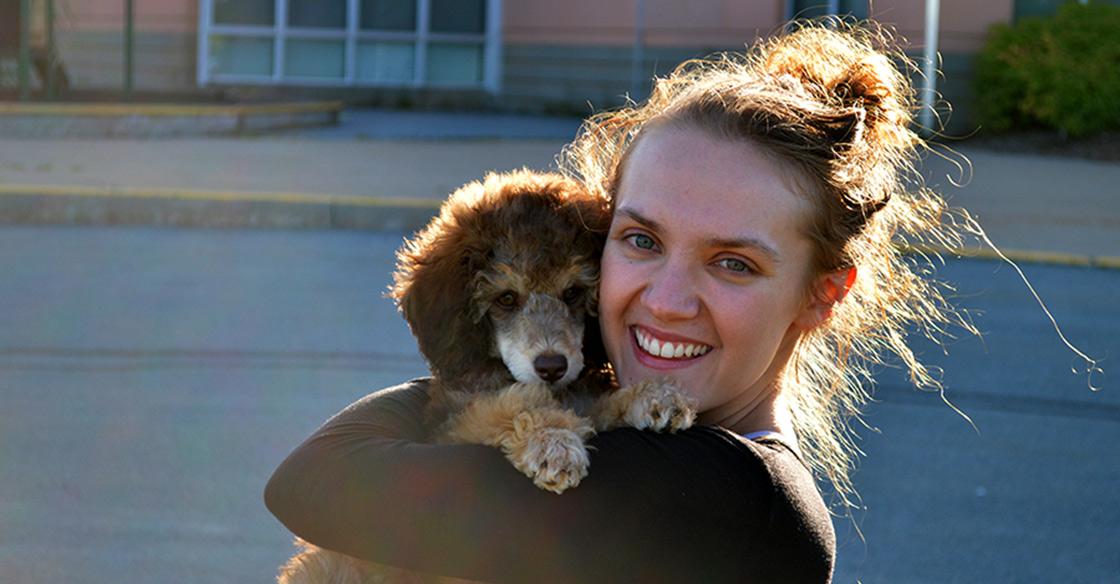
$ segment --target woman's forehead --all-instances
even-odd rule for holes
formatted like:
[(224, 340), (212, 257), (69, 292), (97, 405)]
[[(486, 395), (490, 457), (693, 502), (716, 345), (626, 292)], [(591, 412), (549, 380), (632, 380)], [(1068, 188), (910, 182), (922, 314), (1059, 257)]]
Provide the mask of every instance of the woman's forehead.
[(777, 240), (800, 233), (808, 217), (809, 205), (807, 199), (793, 192), (790, 172), (798, 172), (787, 165), (781, 164), (755, 144), (748, 141), (718, 138), (702, 130), (686, 127), (664, 126), (649, 131), (634, 147), (624, 168), (615, 201), (616, 210), (640, 215), (665, 227), (687, 228), (706, 238)]

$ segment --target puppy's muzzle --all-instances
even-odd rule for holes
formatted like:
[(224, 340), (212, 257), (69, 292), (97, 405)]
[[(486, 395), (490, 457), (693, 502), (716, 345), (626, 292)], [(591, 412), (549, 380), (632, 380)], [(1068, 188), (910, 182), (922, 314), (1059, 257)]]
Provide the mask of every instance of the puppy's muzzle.
[(547, 353), (539, 356), (534, 359), (533, 364), (534, 369), (539, 377), (543, 380), (550, 383), (555, 382), (563, 377), (568, 368), (568, 363), (567, 358), (562, 355), (554, 353)]
[(574, 315), (563, 301), (549, 294), (531, 293), (518, 313), (499, 325), (495, 334), (500, 356), (516, 379), (522, 383), (543, 382), (563, 386), (573, 381), (583, 368), (582, 341), (584, 325), (581, 317)]

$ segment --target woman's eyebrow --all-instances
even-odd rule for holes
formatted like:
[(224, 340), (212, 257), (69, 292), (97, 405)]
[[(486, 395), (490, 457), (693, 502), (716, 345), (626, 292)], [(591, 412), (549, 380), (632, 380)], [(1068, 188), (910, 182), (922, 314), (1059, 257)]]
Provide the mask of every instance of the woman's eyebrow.
[(709, 247), (728, 248), (745, 248), (754, 249), (768, 257), (769, 261), (776, 264), (781, 262), (780, 254), (771, 246), (767, 243), (757, 238), (744, 236), (736, 238), (710, 238), (706, 242)]
[(660, 223), (641, 214), (637, 211), (628, 207), (623, 207), (616, 209), (615, 213), (623, 215), (655, 232), (661, 231), (662, 227)]
[[(732, 237), (733, 238), (717, 237), (709, 238), (704, 242), (708, 247), (729, 248), (745, 248), (754, 249), (766, 255), (772, 263), (780, 263), (781, 259), (780, 255), (774, 247), (758, 238), (748, 236)], [(656, 233), (664, 231), (662, 225), (656, 221), (643, 215), (636, 210), (628, 207), (621, 207), (615, 212), (625, 216)]]

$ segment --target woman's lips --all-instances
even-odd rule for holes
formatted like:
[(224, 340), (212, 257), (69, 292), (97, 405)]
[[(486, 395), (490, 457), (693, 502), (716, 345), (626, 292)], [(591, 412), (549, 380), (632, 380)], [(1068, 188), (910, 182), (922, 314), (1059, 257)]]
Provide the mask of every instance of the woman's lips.
[(632, 345), (636, 356), (640, 362), (649, 367), (657, 369), (673, 369), (688, 366), (712, 350), (710, 345), (689, 340), (679, 337), (667, 335), (658, 335), (643, 327), (633, 326), (631, 332)]

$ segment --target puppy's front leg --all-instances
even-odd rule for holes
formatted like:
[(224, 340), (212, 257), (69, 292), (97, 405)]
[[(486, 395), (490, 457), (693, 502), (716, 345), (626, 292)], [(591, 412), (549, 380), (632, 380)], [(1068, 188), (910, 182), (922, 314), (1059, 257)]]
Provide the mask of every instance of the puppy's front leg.
[(595, 432), (589, 421), (562, 407), (552, 396), (548, 388), (542, 384), (516, 383), (496, 393), (479, 396), (448, 422), (445, 436), (451, 442), (484, 444), (499, 448), (515, 467), (531, 478), (538, 487), (558, 493), (575, 486), (585, 477), (590, 462), (585, 443)]
[(604, 430), (620, 427), (628, 427), (673, 432), (688, 428), (694, 423), (696, 414), (695, 408), (679, 386), (669, 378), (654, 378), (615, 390), (599, 398), (594, 406), (592, 415), (596, 430)]

